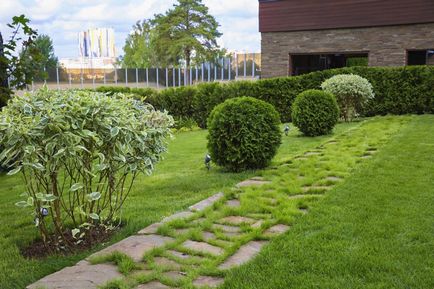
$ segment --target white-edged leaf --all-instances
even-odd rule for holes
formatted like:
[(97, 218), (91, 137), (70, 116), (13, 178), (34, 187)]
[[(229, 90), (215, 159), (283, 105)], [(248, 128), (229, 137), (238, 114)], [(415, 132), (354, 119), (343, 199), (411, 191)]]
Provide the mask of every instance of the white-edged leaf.
[(15, 174), (19, 172), (20, 172), (22, 167), (20, 166), (18, 166), (18, 167), (8, 172), (7, 175), (10, 176)]
[(15, 205), (22, 208), (27, 207), (29, 206), (27, 202), (25, 201), (18, 201), (20, 202), (16, 202)]
[(76, 228), (71, 231), (72, 233), (73, 238), (76, 238), (76, 236), (80, 231), (81, 230)]
[(84, 187), (83, 185), (79, 183), (76, 183), (72, 185), (70, 189), (70, 191), (71, 191), (73, 192), (83, 188)]
[(29, 198), (28, 196), (27, 203), (29, 206), (33, 206), (34, 202), (34, 198), (30, 196)]
[(94, 220), (99, 220), (99, 215), (95, 213), (91, 213), (90, 215), (89, 213), (89, 217)]
[(95, 201), (100, 199), (101, 197), (101, 193), (99, 192), (93, 192), (90, 194), (88, 194), (88, 197), (89, 201)]
[(114, 127), (110, 129), (111, 138), (112, 137), (113, 137), (117, 136), (119, 132), (119, 128), (118, 127)]

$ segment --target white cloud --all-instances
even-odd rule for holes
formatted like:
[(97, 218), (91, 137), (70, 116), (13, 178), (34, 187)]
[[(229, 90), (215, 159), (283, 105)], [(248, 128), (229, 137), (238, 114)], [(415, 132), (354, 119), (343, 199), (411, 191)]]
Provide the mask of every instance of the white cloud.
[[(60, 57), (74, 57), (78, 56), (77, 43), (77, 32), (94, 27), (113, 27), (115, 32), (117, 51), (121, 52), (121, 48), (133, 24), (138, 20), (151, 17), (157, 13), (162, 13), (172, 6), (175, 0), (91, 0), (0, 0), (0, 29), (3, 33), (4, 38), (8, 38), (8, 29), (5, 24), (10, 22), (13, 15), (24, 14), (32, 20), (31, 25), (38, 30), (40, 34), (49, 34), (53, 40), (56, 54)], [(260, 35), (258, 31), (258, 0), (202, 0), (210, 9), (210, 13), (215, 16), (217, 20), (221, 25), (220, 31), (224, 34), (219, 41), (228, 49), (235, 50), (260, 51)]]

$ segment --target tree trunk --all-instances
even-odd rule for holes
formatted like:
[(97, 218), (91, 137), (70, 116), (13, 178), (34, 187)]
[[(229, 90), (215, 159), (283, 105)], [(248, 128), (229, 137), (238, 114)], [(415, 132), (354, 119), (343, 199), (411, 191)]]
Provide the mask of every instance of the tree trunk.
[(4, 53), (4, 49), (3, 40), (1, 32), (0, 33), (0, 107), (2, 107), (7, 104), (6, 103), (7, 100), (10, 96), (10, 91), (8, 86), (7, 67), (8, 67)]
[(189, 72), (191, 61), (191, 53), (190, 49), (186, 49), (185, 51), (186, 69), (184, 74), (185, 80), (185, 82), (188, 86), (190, 83), (190, 76)]

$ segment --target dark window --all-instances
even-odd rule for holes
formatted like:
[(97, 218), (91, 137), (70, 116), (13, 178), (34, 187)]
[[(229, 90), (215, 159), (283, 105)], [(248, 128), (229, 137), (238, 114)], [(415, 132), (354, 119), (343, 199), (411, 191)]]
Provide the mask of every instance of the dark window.
[(427, 63), (427, 51), (425, 50), (415, 50), (413, 51), (408, 51), (407, 54), (407, 64), (410, 65), (426, 65)]
[(295, 55), (291, 55), (290, 75), (299, 75), (322, 70), (345, 67), (348, 66), (367, 66), (368, 62), (368, 53), (358, 54), (353, 54), (331, 53), (329, 54), (315, 54)]

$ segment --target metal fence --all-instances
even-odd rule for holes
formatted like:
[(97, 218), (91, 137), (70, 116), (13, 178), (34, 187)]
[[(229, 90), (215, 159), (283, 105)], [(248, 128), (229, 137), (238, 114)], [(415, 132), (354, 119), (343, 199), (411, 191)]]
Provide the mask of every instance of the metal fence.
[(105, 85), (110, 86), (149, 87), (160, 89), (171, 87), (175, 87), (193, 85), (203, 82), (213, 82), (217, 81), (221, 82), (239, 80), (250, 80), (259, 79), (261, 75), (261, 57), (260, 53), (251, 53), (247, 54), (237, 54), (232, 57), (218, 59), (214, 62), (203, 63), (199, 65), (195, 65), (187, 69), (181, 67), (159, 68), (112, 68), (108, 69), (88, 68), (65, 68), (59, 67), (46, 70), (43, 78), (35, 79), (27, 89), (33, 90), (45, 85), (52, 89), (87, 88), (94, 88)]

